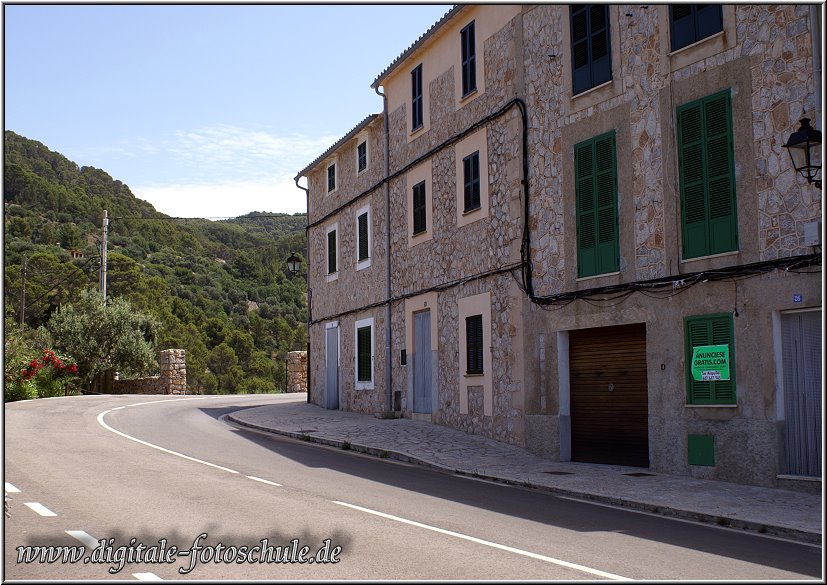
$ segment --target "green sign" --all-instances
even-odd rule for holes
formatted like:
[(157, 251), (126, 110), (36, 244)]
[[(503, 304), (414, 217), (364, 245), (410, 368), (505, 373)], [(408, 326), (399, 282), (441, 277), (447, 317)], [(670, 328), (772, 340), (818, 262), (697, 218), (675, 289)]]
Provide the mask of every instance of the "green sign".
[(730, 380), (730, 372), (729, 345), (709, 345), (705, 346), (697, 346), (693, 348), (692, 365), (692, 376), (695, 381), (707, 381)]

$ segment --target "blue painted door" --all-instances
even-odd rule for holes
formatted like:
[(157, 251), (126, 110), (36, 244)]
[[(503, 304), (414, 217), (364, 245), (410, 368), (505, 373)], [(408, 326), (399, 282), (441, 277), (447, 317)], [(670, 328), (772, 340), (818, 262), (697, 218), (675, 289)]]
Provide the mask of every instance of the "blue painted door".
[(330, 327), (326, 329), (326, 364), (325, 387), (325, 396), (324, 407), (328, 409), (339, 409), (339, 327)]
[(421, 413), (432, 413), (432, 390), (433, 382), (430, 310), (425, 310), (414, 315), (414, 378), (413, 382), (414, 388), (414, 412)]

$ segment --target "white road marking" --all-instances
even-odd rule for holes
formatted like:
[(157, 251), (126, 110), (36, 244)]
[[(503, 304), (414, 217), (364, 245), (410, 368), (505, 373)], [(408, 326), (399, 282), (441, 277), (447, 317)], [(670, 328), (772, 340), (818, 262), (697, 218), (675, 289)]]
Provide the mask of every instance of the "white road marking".
[(24, 504), (37, 513), (42, 516), (47, 517), (53, 517), (58, 515), (41, 504), (37, 502), (26, 502)]
[(252, 476), (245, 476), (249, 479), (266, 484), (279, 487), (282, 487), (282, 484), (276, 483), (271, 481), (256, 477)]
[(149, 572), (145, 572), (141, 573), (134, 573), (132, 576), (139, 580), (150, 581), (162, 581), (163, 579), (153, 573)]
[[(97, 415), (97, 420), (101, 426), (114, 433), (128, 439), (163, 452), (225, 471), (235, 474), (240, 472), (225, 467), (192, 457), (158, 446), (123, 433), (113, 428), (104, 422), (104, 416), (112, 410), (107, 410)], [(156, 402), (170, 402), (174, 400), (167, 400), (165, 401), (154, 401), (140, 404), (150, 404)], [(139, 404), (129, 405), (136, 406)], [(181, 399), (173, 399), (176, 400), (183, 400)]]
[(7, 482), (5, 482), (5, 491), (11, 493), (20, 493), (19, 489), (13, 485)]
[(85, 532), (80, 530), (66, 530), (65, 532), (86, 546), (93, 549), (99, 546), (99, 541), (92, 536)]
[(443, 534), (466, 540), (487, 546), (565, 567), (613, 580), (631, 580), (631, 579), (570, 562), (508, 546), (436, 527), (399, 517), (339, 501), (333, 501), (333, 503), (370, 514)]

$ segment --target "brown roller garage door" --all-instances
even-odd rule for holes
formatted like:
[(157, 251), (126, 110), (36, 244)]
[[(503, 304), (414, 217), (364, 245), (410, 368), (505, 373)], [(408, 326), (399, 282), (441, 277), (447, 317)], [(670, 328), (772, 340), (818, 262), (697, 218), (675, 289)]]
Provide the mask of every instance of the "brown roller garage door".
[(573, 461), (648, 467), (648, 410), (646, 352), (646, 330), (644, 324), (629, 325), (569, 331), (570, 372), (571, 444)]

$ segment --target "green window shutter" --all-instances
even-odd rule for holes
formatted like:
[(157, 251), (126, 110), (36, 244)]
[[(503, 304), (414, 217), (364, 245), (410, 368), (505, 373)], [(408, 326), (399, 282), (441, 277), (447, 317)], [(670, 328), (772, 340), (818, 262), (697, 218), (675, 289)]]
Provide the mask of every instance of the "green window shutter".
[(371, 326), (368, 326), (357, 329), (357, 353), (358, 357), (357, 366), (357, 381), (362, 382), (370, 382), (372, 378), (371, 365), (371, 337), (372, 335)]
[[(734, 335), (732, 315), (728, 313), (695, 317), (689, 317), (685, 319), (685, 338), (686, 358), (685, 365), (687, 384), (687, 404), (736, 404), (735, 384), (736, 368), (734, 345)], [(705, 345), (728, 345), (730, 358), (730, 380), (709, 382), (697, 381), (692, 377), (691, 370), (693, 347)]]
[(614, 131), (575, 145), (575, 173), (578, 263), (578, 277), (590, 276), (619, 270), (619, 243), (617, 201), (617, 174), (615, 133)]
[(467, 374), (480, 374), (484, 373), (483, 358), (483, 330), (482, 315), (474, 315), (466, 318), (466, 356)]
[(327, 233), (328, 255), (328, 275), (337, 272), (337, 258), (336, 235), (336, 230), (333, 230)]
[(368, 213), (366, 212), (358, 216), (358, 260), (361, 262), (369, 258), (368, 221)]
[(732, 251), (738, 248), (731, 105), (729, 90), (687, 104), (678, 108), (678, 139), (682, 217), (683, 257), (690, 258)]

